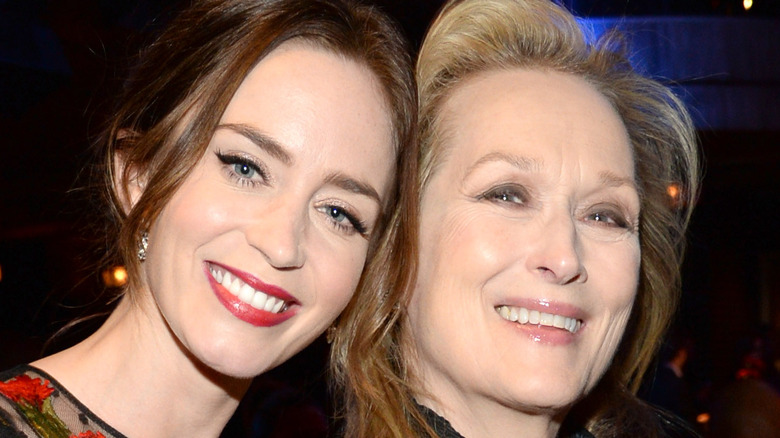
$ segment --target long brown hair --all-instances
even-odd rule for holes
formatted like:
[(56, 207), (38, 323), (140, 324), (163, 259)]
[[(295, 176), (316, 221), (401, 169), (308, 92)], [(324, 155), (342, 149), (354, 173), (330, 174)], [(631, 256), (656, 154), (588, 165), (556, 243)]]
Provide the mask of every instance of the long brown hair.
[[(394, 23), (376, 9), (346, 0), (197, 0), (182, 11), (149, 47), (142, 52), (118, 99), (119, 104), (102, 136), (102, 175), (108, 209), (109, 237), (111, 258), (126, 265), (129, 275), (129, 291), (139, 280), (139, 263), (137, 255), (140, 236), (151, 224), (203, 154), (229, 101), (250, 70), (268, 54), (287, 40), (303, 41), (356, 62), (365, 67), (372, 73), (384, 95), (391, 118), (397, 173), (403, 176), (410, 171), (416, 110), (416, 97), (408, 48), (404, 39)], [(127, 210), (128, 200), (124, 198), (129, 182), (139, 180), (144, 190), (131, 209)], [(383, 222), (379, 224), (376, 241), (397, 198), (397, 188), (388, 198)], [(117, 162), (123, 163), (122, 168), (114, 168)]]
[[(420, 107), (419, 138), (421, 151), (420, 194), (448, 151), (442, 139), (441, 109), (458, 85), (482, 72), (512, 68), (522, 68), (561, 72), (582, 77), (602, 93), (615, 108), (627, 130), (634, 155), (637, 182), (641, 193), (640, 242), (642, 254), (638, 294), (629, 326), (613, 363), (586, 403), (578, 403), (570, 413), (570, 421), (587, 427), (599, 437), (617, 436), (637, 426), (653, 437), (654, 416), (633, 396), (676, 310), (680, 283), (679, 269), (684, 248), (684, 235), (699, 186), (699, 160), (694, 128), (682, 102), (664, 85), (635, 73), (627, 60), (625, 44), (613, 34), (591, 45), (571, 14), (548, 0), (453, 0), (445, 5), (429, 30), (418, 57), (417, 74)], [(379, 437), (436, 436), (428, 429), (413, 404), (413, 395), (419, 391), (402, 354), (413, 342), (403, 337), (404, 312), (414, 282), (397, 271), (398, 266), (387, 266), (396, 282), (383, 284), (384, 289), (371, 290), (381, 304), (372, 306), (364, 313), (352, 311), (342, 325), (350, 339), (343, 340), (333, 364), (346, 387), (348, 437)], [(404, 254), (407, 275), (414, 275), (410, 253), (414, 243), (395, 242), (396, 251)], [(674, 184), (680, 195), (672, 200), (666, 192)], [(414, 238), (414, 232), (407, 232), (401, 238)], [(400, 230), (412, 225), (394, 223)]]

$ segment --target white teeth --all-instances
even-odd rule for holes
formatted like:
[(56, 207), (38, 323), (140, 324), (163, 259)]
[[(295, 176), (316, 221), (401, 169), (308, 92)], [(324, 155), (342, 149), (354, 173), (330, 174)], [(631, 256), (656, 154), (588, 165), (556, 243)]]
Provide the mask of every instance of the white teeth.
[(276, 302), (276, 298), (272, 297), (269, 296), (264, 306), (264, 310), (269, 311), (271, 311)]
[(279, 313), (288, 309), (284, 300), (277, 298), (256, 290), (233, 275), (219, 267), (211, 264), (209, 268), (212, 277), (232, 294), (237, 296), (239, 300), (248, 304), (255, 308), (274, 313)]
[(254, 294), (254, 289), (250, 286), (246, 284), (244, 284), (241, 288), (239, 294), (238, 293), (239, 296), (251, 294), (249, 297), (252, 298)]
[(268, 297), (266, 294), (262, 293), (258, 293), (254, 295), (254, 296), (251, 303), (252, 307), (259, 309), (263, 309), (265, 305), (265, 303)]
[(525, 324), (529, 322), (529, 311), (525, 308), (521, 308), (518, 312), (518, 322), (522, 324)]
[(231, 293), (235, 295), (238, 295), (240, 291), (241, 287), (241, 281), (237, 278), (235, 278), (232, 283), (229, 284), (229, 286), (226, 286)]
[[(237, 295), (241, 301), (248, 302), (246, 303), (251, 303), (253, 299), (254, 295), (254, 289), (247, 285), (243, 285), (240, 289), (239, 293)], [(234, 280), (235, 281), (231, 287), (231, 291), (235, 287), (239, 280)]]
[(530, 324), (553, 327), (566, 330), (572, 333), (576, 333), (581, 327), (582, 321), (575, 318), (566, 317), (562, 315), (548, 313), (531, 310), (521, 307), (499, 306), (495, 308), (497, 312), (503, 319), (521, 324)]

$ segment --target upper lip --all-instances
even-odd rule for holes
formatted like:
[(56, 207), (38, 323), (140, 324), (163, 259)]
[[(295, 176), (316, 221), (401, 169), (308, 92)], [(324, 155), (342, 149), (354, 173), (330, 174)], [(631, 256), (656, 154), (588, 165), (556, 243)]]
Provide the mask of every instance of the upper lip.
[(253, 275), (247, 272), (212, 261), (207, 261), (208, 264), (218, 267), (229, 272), (251, 287), (256, 290), (285, 301), (286, 305), (298, 304), (297, 299), (291, 294), (284, 289), (278, 286), (266, 283)]

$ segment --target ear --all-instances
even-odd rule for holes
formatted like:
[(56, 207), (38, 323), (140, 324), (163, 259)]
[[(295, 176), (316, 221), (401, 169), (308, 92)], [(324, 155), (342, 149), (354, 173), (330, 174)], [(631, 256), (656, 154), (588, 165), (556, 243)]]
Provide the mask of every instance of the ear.
[[(127, 162), (127, 155), (125, 151), (121, 150), (116, 150), (114, 155), (113, 164), (113, 183), (114, 189), (124, 213), (128, 214), (140, 197), (144, 190), (146, 185), (146, 175), (144, 170), (137, 165)], [(133, 135), (125, 130), (120, 130), (117, 140), (121, 140)]]

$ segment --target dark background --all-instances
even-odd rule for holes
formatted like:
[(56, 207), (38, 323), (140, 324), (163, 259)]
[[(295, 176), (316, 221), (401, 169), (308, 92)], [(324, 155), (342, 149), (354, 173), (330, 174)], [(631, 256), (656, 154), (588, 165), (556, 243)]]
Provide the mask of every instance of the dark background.
[[(38, 358), (50, 336), (70, 320), (104, 310), (99, 263), (101, 235), (100, 216), (91, 197), (89, 174), (92, 145), (127, 62), (183, 2), (142, 0), (0, 0), (0, 369)], [(675, 330), (693, 346), (685, 377), (702, 412), (709, 409), (708, 399), (747, 366), (745, 357), (759, 357), (763, 364), (759, 378), (770, 383), (776, 381), (780, 363), (776, 354), (780, 330), (779, 231), (780, 121), (734, 129), (704, 125), (699, 131), (707, 171), (690, 234), (690, 246), (684, 269), (684, 297)], [(329, 412), (327, 389), (322, 378), (327, 347), (322, 339), (287, 364), (259, 379), (227, 433), (232, 436), (269, 426), (257, 419), (269, 412), (295, 414), (314, 423), (320, 412)], [(774, 21), (780, 27), (780, 3), (776, 0), (755, 0), (751, 11), (745, 11), (740, 0), (569, 0), (564, 3), (584, 17), (713, 17), (742, 23)], [(442, 1), (434, 0), (374, 1), (399, 20), (415, 48)], [(46, 354), (66, 346), (93, 330), (99, 319), (78, 325), (46, 347)], [(780, 77), (773, 76), (752, 84), (778, 96)], [(758, 56), (762, 62), (777, 64), (780, 50)], [(778, 108), (744, 108), (735, 110), (776, 113)], [(279, 428), (275, 436), (307, 436), (301, 431), (290, 434)], [(265, 396), (270, 388), (283, 395), (270, 400)], [(767, 45), (780, 46), (780, 39)]]

